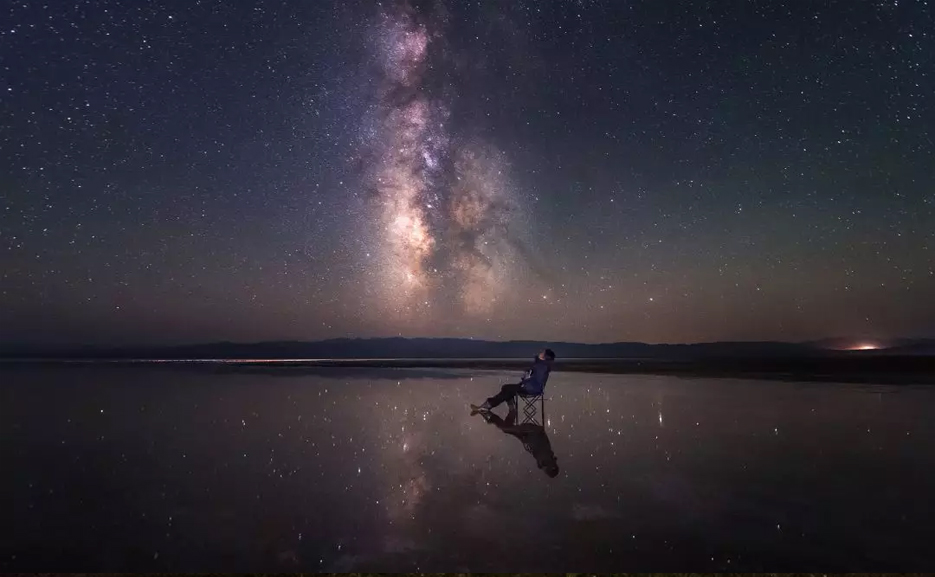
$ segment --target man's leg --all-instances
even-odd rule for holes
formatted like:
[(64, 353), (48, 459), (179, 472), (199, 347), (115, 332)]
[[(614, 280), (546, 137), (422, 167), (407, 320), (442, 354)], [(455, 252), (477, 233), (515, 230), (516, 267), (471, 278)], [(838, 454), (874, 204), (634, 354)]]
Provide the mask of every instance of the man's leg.
[(506, 401), (513, 399), (521, 390), (521, 385), (517, 384), (506, 384), (501, 387), (501, 391), (496, 395), (487, 399), (485, 408), (491, 409)]

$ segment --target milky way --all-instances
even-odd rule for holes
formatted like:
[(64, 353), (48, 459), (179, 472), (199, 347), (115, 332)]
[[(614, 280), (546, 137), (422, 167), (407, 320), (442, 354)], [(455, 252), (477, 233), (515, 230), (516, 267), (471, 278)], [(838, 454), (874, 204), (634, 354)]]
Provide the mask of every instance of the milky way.
[(388, 0), (281, 2), (108, 2), (104, 11), (84, 3), (6, 2), (0, 44), (0, 343), (127, 344), (316, 339), (379, 336), (670, 342), (846, 338), (847, 342), (877, 344), (904, 337), (935, 336), (935, 33), (932, 2), (827, 2), (685, 3), (675, 10), (666, 2)]
[(377, 87), (372, 114), (363, 121), (361, 143), (366, 160), (362, 185), (371, 192), (376, 211), (364, 225), (377, 231), (371, 240), (378, 258), (380, 304), (402, 317), (430, 316), (437, 299), (454, 298), (466, 315), (489, 313), (508, 284), (519, 244), (511, 230), (516, 211), (507, 174), (508, 164), (504, 154), (482, 140), (452, 134), (447, 122), (454, 98), (435, 88), (445, 57), (444, 26), (403, 4), (379, 14), (373, 56), (378, 77), (372, 84)]

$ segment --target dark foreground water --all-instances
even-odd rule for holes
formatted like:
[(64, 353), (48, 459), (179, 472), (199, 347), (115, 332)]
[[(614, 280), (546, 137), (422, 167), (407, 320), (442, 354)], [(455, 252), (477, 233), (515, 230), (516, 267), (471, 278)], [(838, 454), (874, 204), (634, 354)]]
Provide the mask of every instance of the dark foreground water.
[(547, 437), (561, 470), (554, 479), (544, 473), (519, 439), (469, 413), (467, 403), (480, 400), (514, 374), (451, 370), (328, 370), (239, 373), (167, 368), (75, 367), (0, 367), (1, 495), (0, 570), (59, 571), (184, 570), (504, 570), (916, 570), (935, 566), (935, 388), (811, 384), (554, 373), (549, 386)]

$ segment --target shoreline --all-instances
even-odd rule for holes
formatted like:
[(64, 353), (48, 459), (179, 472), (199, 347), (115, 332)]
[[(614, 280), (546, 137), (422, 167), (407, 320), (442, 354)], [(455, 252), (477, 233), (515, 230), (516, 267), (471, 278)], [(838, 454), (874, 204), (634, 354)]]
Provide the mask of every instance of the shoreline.
[[(935, 356), (816, 356), (812, 357), (731, 358), (708, 358), (685, 360), (651, 359), (573, 359), (556, 362), (553, 372), (579, 372), (600, 374), (674, 376), (685, 378), (734, 378), (783, 381), (891, 384), (935, 384)], [(47, 366), (96, 367), (100, 366), (186, 368), (225, 373), (269, 373), (292, 374), (342, 368), (387, 369), (458, 369), (524, 371), (529, 365), (528, 359), (425, 359), (113, 359), (1, 359), (0, 367)]]

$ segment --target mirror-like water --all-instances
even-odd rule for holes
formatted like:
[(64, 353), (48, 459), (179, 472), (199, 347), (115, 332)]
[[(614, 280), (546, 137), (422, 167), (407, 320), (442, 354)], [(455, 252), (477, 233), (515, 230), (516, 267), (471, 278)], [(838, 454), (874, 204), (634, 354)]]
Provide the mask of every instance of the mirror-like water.
[[(648, 570), (901, 570), (933, 565), (935, 554), (929, 542), (935, 530), (935, 388), (838, 385), (555, 373), (549, 383), (545, 429), (502, 427), (470, 414), (468, 403), (478, 403), (517, 375), (459, 370), (314, 370), (219, 372), (194, 369), (114, 367), (0, 367), (0, 447), (4, 468), (0, 488), (5, 501), (0, 544), (0, 569), (36, 571), (386, 570), (557, 571)], [(551, 451), (560, 473), (551, 479), (536, 463)]]

